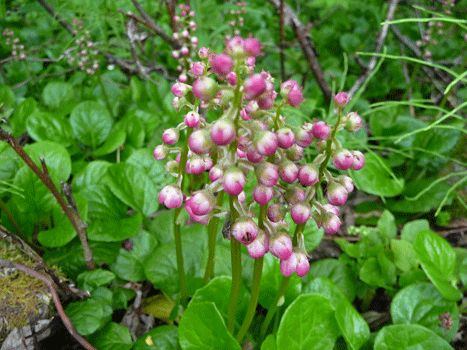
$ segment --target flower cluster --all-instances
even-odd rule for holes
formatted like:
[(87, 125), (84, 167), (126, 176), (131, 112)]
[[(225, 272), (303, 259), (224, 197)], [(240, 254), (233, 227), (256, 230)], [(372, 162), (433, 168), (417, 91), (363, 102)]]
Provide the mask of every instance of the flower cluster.
[(189, 6), (181, 4), (179, 6), (180, 14), (173, 17), (178, 27), (178, 31), (173, 33), (172, 38), (180, 44), (181, 48), (178, 50), (172, 50), (172, 57), (176, 58), (179, 62), (177, 69), (180, 73), (179, 77), (179, 81), (184, 83), (187, 82), (188, 76), (188, 70), (192, 62), (192, 57), (194, 57), (197, 50), (198, 38), (191, 34), (196, 30), (196, 23), (194, 20), (195, 12), (191, 10)]
[[(234, 29), (234, 36), (238, 36), (240, 35), (240, 31), (237, 27), (243, 27), (244, 25), (244, 19), (242, 16), (246, 11), (246, 3), (244, 2), (237, 2), (236, 5), (238, 9), (236, 10), (233, 9), (229, 11), (228, 16), (228, 23), (230, 27)], [(228, 41), (230, 38), (228, 35), (226, 38)]]
[(65, 51), (65, 57), (71, 66), (78, 66), (80, 70), (86, 71), (86, 73), (90, 75), (94, 74), (99, 67), (99, 61), (95, 58), (99, 53), (96, 47), (97, 43), (90, 41), (90, 34), (88, 30), (84, 30), (83, 25), (83, 20), (74, 19), (72, 22), (73, 28), (73, 35), (76, 37), (75, 42), (76, 46), (73, 50), (69, 50)]
[(21, 43), (19, 38), (18, 37), (14, 37), (14, 31), (10, 30), (6, 27), (2, 33), (3, 36), (5, 36), (5, 41), (6, 45), (11, 45), (12, 47), (12, 55), (13, 57), (18, 59), (23, 60), (26, 58), (25, 46)]
[[(361, 152), (344, 149), (335, 136), (342, 128), (352, 133), (362, 127), (362, 118), (355, 112), (343, 114), (343, 108), (350, 102), (347, 94), (343, 92), (334, 96), (334, 102), (337, 107), (337, 121), (334, 126), (322, 121), (307, 122), (300, 126), (290, 125), (281, 113), (284, 106), (297, 107), (303, 100), (302, 90), (296, 81), (291, 80), (281, 83), (279, 93), (274, 90), (274, 79), (269, 72), (254, 73), (255, 59), (261, 52), (261, 46), (258, 40), (251, 36), (247, 38), (235, 37), (226, 42), (226, 50), (218, 55), (203, 47), (198, 51), (201, 61), (193, 63), (189, 72), (194, 82), (190, 85), (180, 81), (173, 85), (172, 91), (175, 96), (172, 105), (178, 109), (188, 109), (183, 122), (176, 127), (165, 130), (163, 134), (163, 143), (155, 148), (154, 155), (157, 160), (167, 159), (166, 170), (176, 177), (176, 181), (161, 191), (159, 201), (168, 208), (178, 208), (184, 206), (191, 220), (206, 225), (215, 216), (224, 216), (230, 209), (238, 213), (231, 227), (230, 236), (247, 246), (250, 257), (259, 258), (270, 252), (281, 260), (281, 271), (287, 277), (296, 271), (300, 277), (310, 270), (302, 232), (306, 222), (312, 219), (329, 234), (337, 232), (340, 226), (337, 207), (342, 206), (353, 189), (353, 180), (346, 175), (339, 175), (337, 170), (360, 170), (364, 164), (364, 157)], [(189, 194), (184, 193), (185, 174), (193, 174), (190, 178), (206, 184), (201, 189)], [(316, 143), (318, 154), (315, 159), (307, 164), (304, 160), (304, 148)], [(219, 207), (216, 197), (221, 190), (231, 196), (231, 208)], [(220, 118), (209, 123), (200, 113), (201, 109), (215, 109), (219, 111)], [(285, 215), (290, 215), (298, 229), (291, 237)], [(319, 202), (317, 196), (321, 184), (326, 184), (326, 203)], [(181, 133), (186, 128), (186, 147), (176, 147)], [(255, 214), (254, 207), (260, 205), (261, 225), (252, 218)], [(245, 193), (245, 183), (250, 180), (255, 185), (251, 193)], [(327, 165), (330, 160), (336, 170), (328, 169)]]

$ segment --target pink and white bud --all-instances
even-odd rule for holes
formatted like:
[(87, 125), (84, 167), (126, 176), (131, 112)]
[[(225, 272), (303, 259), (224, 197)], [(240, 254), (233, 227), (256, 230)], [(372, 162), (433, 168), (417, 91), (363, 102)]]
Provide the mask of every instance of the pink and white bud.
[(229, 84), (235, 86), (237, 83), (237, 76), (235, 72), (230, 72), (229, 74), (228, 72), (226, 79)]
[(283, 233), (279, 233), (271, 236), (269, 240), (270, 242), (269, 246), (269, 250), (273, 255), (282, 260), (288, 259), (292, 254), (293, 250), (293, 246), (291, 238), (287, 235)]
[(190, 111), (185, 115), (184, 120), (186, 126), (191, 128), (195, 128), (199, 126), (201, 119), (200, 114), (194, 111)]
[(263, 110), (270, 110), (274, 105), (274, 100), (272, 95), (269, 95), (259, 98), (257, 101), (259, 108)]
[(306, 147), (310, 145), (312, 143), (313, 139), (313, 135), (310, 131), (309, 133), (308, 127), (302, 125), (301, 127), (296, 130), (295, 136), (295, 140), (296, 144), (302, 147)]
[(172, 55), (173, 58), (178, 59), (180, 56), (180, 52), (176, 50), (173, 50), (171, 55)]
[(352, 179), (348, 176), (346, 175), (342, 175), (338, 177), (337, 177), (336, 181), (340, 183), (346, 189), (347, 193), (351, 193), (352, 192), (354, 188), (354, 184)]
[(211, 217), (209, 214), (200, 216), (196, 215), (192, 212), (191, 206), (185, 206), (185, 208), (191, 219), (196, 222), (206, 226), (209, 222)]
[(287, 98), (288, 94), (293, 90), (299, 90), (300, 88), (298, 84), (295, 80), (290, 80), (286, 81), (281, 84), (280, 93), (283, 98)]
[(341, 222), (338, 216), (333, 213), (329, 212), (327, 212), (324, 216), (324, 218), (321, 224), (321, 225), (326, 233), (330, 234), (334, 234), (335, 233), (339, 230), (341, 223)]
[(291, 129), (287, 127), (283, 127), (277, 131), (278, 146), (284, 149), (287, 149), (291, 147), (295, 142), (295, 135)]
[(178, 78), (180, 82), (185, 83), (186, 83), (188, 79), (187, 75), (183, 73), (184, 74), (180, 74)]
[(223, 188), (225, 192), (232, 196), (238, 196), (243, 190), (245, 186), (245, 177), (242, 171), (238, 168), (234, 166), (230, 166), (224, 173), (223, 180)]
[(154, 150), (154, 158), (157, 160), (165, 160), (169, 153), (169, 150), (167, 146), (162, 144), (157, 146), (156, 146)]
[(175, 174), (178, 172), (179, 168), (179, 163), (174, 160), (169, 160), (165, 165), (166, 172), (169, 174)]
[(209, 132), (205, 129), (201, 129), (193, 132), (190, 136), (188, 140), (189, 147), (191, 151), (195, 153), (200, 155), (209, 153), (213, 145)]
[(278, 141), (277, 136), (274, 132), (269, 131), (261, 130), (254, 135), (253, 142), (257, 152), (263, 156), (267, 157), (275, 153), (277, 149), (278, 145)]
[(311, 211), (311, 207), (307, 204), (303, 202), (299, 202), (299, 203), (294, 204), (291, 209), (291, 216), (294, 223), (299, 224), (306, 223), (310, 218), (312, 213)]
[(197, 175), (198, 175), (202, 174), (205, 170), (205, 163), (203, 158), (196, 156), (194, 156), (188, 160), (187, 165), (190, 168), (185, 172)]
[(267, 215), (270, 221), (276, 223), (284, 220), (287, 210), (285, 206), (281, 204), (277, 203), (276, 203), (269, 206), (267, 211)]
[(344, 127), (347, 131), (352, 132), (359, 130), (362, 126), (362, 119), (356, 112), (352, 112), (347, 115), (347, 120), (344, 126)]
[(283, 277), (288, 277), (290, 276), (296, 271), (298, 263), (298, 259), (295, 253), (296, 252), (292, 252), (290, 256), (286, 259), (281, 259), (280, 263), (280, 267), (281, 273), (285, 276)]
[(326, 197), (328, 200), (330, 204), (337, 206), (342, 206), (347, 201), (347, 197), (348, 195), (346, 190), (344, 186), (343, 186), (337, 182), (334, 181), (329, 183), (327, 189)]
[(339, 212), (338, 214), (338, 208), (334, 206), (331, 204), (324, 204), (323, 207), (325, 210), (325, 211), (333, 214), (337, 216), (338, 216)]
[(245, 191), (242, 191), (238, 196), (238, 201), (241, 203), (245, 203), (246, 200), (246, 196)]
[(230, 72), (232, 71), (233, 65), (233, 61), (231, 57), (225, 54), (216, 54), (214, 58), (211, 63), (212, 65), (212, 69), (215, 74), (219, 76), (225, 76)]
[(350, 99), (347, 94), (346, 92), (341, 92), (334, 96), (334, 103), (339, 107), (344, 107), (349, 103)]
[(210, 48), (203, 47), (199, 50), (198, 54), (201, 59), (205, 59), (209, 57), (210, 50), (208, 49)]
[(303, 277), (304, 276), (309, 272), (310, 266), (308, 259), (308, 258), (305, 253), (296, 250), (295, 254), (297, 258), (297, 263), (296, 272), (299, 277)]
[(298, 180), (302, 186), (313, 186), (318, 182), (319, 178), (319, 164), (311, 163), (307, 163), (300, 167), (298, 175)]
[(255, 201), (256, 202), (261, 205), (265, 205), (270, 202), (273, 198), (274, 196), (274, 192), (272, 188), (261, 184), (259, 184), (254, 187), (252, 194), (252, 196)]
[(181, 54), (185, 56), (189, 54), (189, 49), (185, 46), (183, 46), (180, 51)]
[(184, 95), (189, 89), (187, 85), (185, 84), (180, 83), (176, 83), (171, 87), (171, 91), (175, 96), (180, 97)]
[(351, 152), (349, 150), (345, 149), (339, 149), (332, 154), (333, 162), (333, 164), (337, 169), (342, 170), (347, 170), (351, 168), (353, 163), (353, 156)]
[(294, 161), (294, 162), (299, 161), (303, 158), (304, 152), (303, 148), (300, 146), (296, 144), (295, 144), (286, 150), (286, 155), (288, 159)]
[(287, 100), (290, 106), (298, 108), (300, 103), (302, 103), (304, 99), (303, 100), (303, 95), (302, 91), (298, 89), (293, 89), (295, 90), (291, 90), (287, 96)]
[(256, 74), (246, 79), (244, 84), (246, 96), (247, 99), (255, 99), (262, 95), (266, 90), (266, 82), (260, 74)]
[(195, 62), (191, 67), (191, 72), (197, 77), (203, 75), (205, 70), (205, 67), (203, 62)]
[(184, 194), (183, 193), (179, 187), (174, 185), (168, 185), (163, 188), (159, 194), (159, 202), (160, 204), (164, 204), (167, 208), (171, 209), (174, 208), (178, 208), (182, 206)]
[(245, 55), (244, 43), (244, 39), (240, 37), (236, 36), (238, 37), (234, 37), (227, 42), (226, 47), (227, 52), (233, 57), (238, 58), (244, 57)]
[(320, 121), (314, 124), (313, 123), (312, 132), (314, 137), (318, 139), (323, 140), (327, 139), (330, 135), (330, 131), (331, 131), (329, 126), (326, 122)]
[(174, 128), (170, 128), (165, 130), (162, 137), (164, 143), (168, 145), (173, 145), (178, 142), (179, 138), (179, 133), (178, 129)]
[(211, 213), (216, 203), (216, 199), (212, 192), (207, 190), (201, 190), (195, 192), (193, 196), (187, 199), (185, 206), (190, 206), (192, 213), (199, 216), (204, 215)]
[(277, 183), (279, 176), (278, 170), (278, 166), (268, 162), (261, 162), (255, 169), (255, 174), (257, 178), (258, 183), (262, 184), (268, 187), (272, 187)]
[(241, 118), (246, 121), (250, 120), (250, 118), (247, 113), (245, 109), (242, 109), (240, 113)]
[(209, 157), (205, 157), (203, 158), (204, 166), (204, 171), (210, 171), (210, 170), (213, 166), (213, 162), (211, 158)]
[(214, 166), (210, 169), (209, 174), (209, 178), (211, 182), (214, 182), (222, 178), (224, 174), (223, 170), (218, 166)]
[(363, 154), (359, 151), (357, 150), (352, 152), (353, 156), (353, 162), (351, 168), (352, 170), (356, 170), (357, 171), (364, 167), (365, 162), (365, 158)]
[(257, 238), (259, 230), (258, 226), (251, 218), (247, 217), (238, 218), (232, 227), (232, 234), (236, 240), (245, 245), (249, 245), (251, 243)]
[(289, 184), (290, 184), (294, 183), (297, 179), (299, 171), (299, 169), (296, 164), (291, 161), (287, 159), (285, 159), (279, 163), (279, 176), (282, 180), (283, 181)]
[(251, 162), (256, 163), (260, 163), (262, 160), (263, 162), (264, 157), (260, 154), (253, 148), (250, 148), (246, 153), (247, 159)]
[(240, 158), (245, 158), (246, 156), (246, 152), (238, 148), (237, 149), (237, 157)]
[(194, 82), (192, 90), (194, 95), (198, 98), (204, 101), (208, 101), (214, 98), (220, 89), (214, 79), (205, 76), (201, 76)]
[(250, 257), (253, 258), (259, 258), (265, 255), (269, 250), (269, 236), (266, 234), (261, 230), (259, 230), (259, 232), (255, 240), (248, 245), (247, 246), (248, 252)]
[(252, 37), (248, 37), (250, 38), (245, 39), (244, 44), (244, 48), (248, 55), (251, 56), (255, 57), (261, 54), (261, 45), (258, 40)]
[(231, 119), (223, 118), (224, 119), (217, 120), (212, 126), (210, 133), (212, 141), (218, 146), (222, 146), (230, 144), (234, 140), (236, 136), (235, 125)]

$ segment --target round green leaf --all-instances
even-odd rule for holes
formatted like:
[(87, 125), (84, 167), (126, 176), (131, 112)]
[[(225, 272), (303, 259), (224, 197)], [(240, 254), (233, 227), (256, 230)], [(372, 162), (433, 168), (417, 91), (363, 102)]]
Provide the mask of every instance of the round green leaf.
[(138, 231), (142, 223), (142, 214), (138, 212), (129, 217), (117, 218), (110, 218), (102, 220), (92, 220), (88, 228), (88, 237), (93, 240), (107, 242), (121, 241), (131, 237)]
[(74, 175), (72, 182), (74, 192), (77, 192), (91, 185), (95, 185), (106, 184), (104, 179), (107, 172), (107, 170), (112, 164), (106, 161), (97, 160), (90, 162), (78, 173)]
[(20, 136), (26, 129), (26, 125), (27, 119), (36, 109), (36, 101), (31, 97), (26, 98), (16, 109), (11, 120), (11, 124), (13, 128), (13, 135), (16, 137)]
[(112, 118), (107, 109), (96, 102), (92, 101), (86, 101), (78, 104), (71, 113), (70, 118), (70, 123), (76, 138), (81, 144), (88, 146), (94, 149), (105, 141), (110, 133), (113, 123)]
[(334, 310), (329, 299), (314, 293), (301, 295), (287, 308), (281, 320), (277, 334), (277, 348), (283, 350), (313, 349), (316, 350), (332, 350), (339, 334), (339, 329), (334, 316)]
[(103, 156), (114, 152), (120, 147), (124, 144), (127, 136), (125, 130), (118, 128), (114, 127), (105, 141), (104, 144), (93, 152), (93, 155), (97, 157)]
[(344, 300), (348, 300), (346, 296), (342, 290), (338, 285), (328, 278), (324, 277), (318, 277), (313, 279), (310, 283), (305, 284), (303, 288), (303, 293), (311, 293), (311, 292), (322, 295), (330, 300), (333, 306), (336, 307), (340, 302)]
[(229, 332), (221, 316), (214, 303), (210, 302), (198, 303), (190, 304), (184, 313), (179, 325), (179, 338), (182, 349), (187, 350), (215, 350), (220, 349), (231, 350), (240, 350), (241, 347)]
[(53, 109), (63, 109), (69, 107), (73, 101), (74, 97), (74, 93), (72, 85), (66, 82), (49, 82), (45, 87), (43, 91), (43, 95), (44, 103), (49, 107)]
[[(391, 304), (391, 316), (394, 324), (418, 324), (427, 328), (450, 342), (456, 334), (459, 326), (459, 310), (455, 301), (446, 300), (432, 284), (426, 283), (417, 283), (406, 287), (396, 294)], [(444, 337), (444, 329), (438, 325), (440, 324), (439, 315), (449, 312), (453, 321), (452, 329), (446, 331), (446, 336)]]
[(65, 311), (78, 332), (82, 335), (89, 335), (101, 328), (111, 319), (112, 310), (110, 308), (110, 314), (108, 311), (100, 301), (91, 298), (84, 301), (74, 302), (68, 305)]
[(338, 304), (335, 310), (335, 316), (340, 329), (349, 348), (353, 350), (358, 350), (363, 344), (367, 342), (370, 337), (370, 330), (368, 325), (364, 318), (357, 312), (347, 299), (345, 299)]
[(107, 326), (92, 337), (91, 342), (96, 349), (103, 350), (130, 350), (133, 346), (130, 332), (128, 328), (114, 322), (110, 322)]
[(177, 350), (181, 349), (178, 340), (178, 328), (174, 325), (162, 325), (150, 330), (150, 331), (139, 338), (134, 345), (133, 350), (158, 350), (162, 349), (167, 350)]
[(115, 279), (115, 274), (111, 271), (100, 269), (96, 269), (91, 271), (86, 271), (80, 274), (77, 279), (79, 288), (87, 290), (91, 290), (91, 291), (100, 286), (108, 284)]
[(62, 119), (60, 116), (45, 112), (35, 111), (28, 119), (26, 123), (26, 129), (30, 136), (36, 141), (52, 140), (61, 144), (66, 147), (71, 145), (73, 141), (72, 138), (72, 130), (68, 120)]
[(422, 326), (413, 324), (405, 324), (403, 325), (391, 325), (383, 327), (379, 332), (375, 340), (374, 350), (434, 350), (432, 349), (441, 350), (453, 350), (453, 348), (443, 339), (428, 329)]

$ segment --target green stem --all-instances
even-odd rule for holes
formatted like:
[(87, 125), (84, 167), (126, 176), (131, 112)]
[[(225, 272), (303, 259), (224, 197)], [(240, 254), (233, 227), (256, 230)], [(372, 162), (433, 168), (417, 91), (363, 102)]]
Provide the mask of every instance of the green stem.
[(284, 295), (286, 289), (290, 280), (290, 276), (288, 277), (284, 277), (275, 299), (268, 311), (266, 315), (266, 317), (261, 327), (260, 334), (260, 338), (262, 341), (265, 337), (270, 323), (273, 317), (279, 306), (278, 304), (280, 300)]
[[(229, 303), (228, 324), (228, 330), (232, 335), (234, 331), (234, 321), (235, 311), (237, 304), (240, 292), (241, 280), (241, 243), (239, 242), (231, 235), (231, 254), (232, 276), (232, 283), (230, 299)], [(233, 206), (233, 198), (231, 195), (229, 198), (231, 214), (231, 221), (233, 225), (238, 216), (238, 214)]]
[[(218, 227), (219, 221), (219, 217), (216, 216), (211, 219), (208, 226), (208, 250), (209, 248), (208, 259), (204, 279), (205, 286), (209, 281), (214, 273), (215, 257), (215, 247)], [(222, 206), (224, 192), (220, 191), (217, 196), (217, 206)]]
[[(263, 265), (264, 257), (259, 258), (255, 259), (254, 268), (252, 289), (251, 290), (251, 296), (249, 306), (243, 323), (237, 336), (237, 341), (241, 343), (250, 326), (256, 311), (259, 295), (261, 278), (262, 274)], [(267, 205), (260, 205), (260, 212), (258, 220), (258, 226), (262, 229), (264, 229), (264, 220), (266, 213), (267, 209)]]
[(174, 234), (176, 253), (177, 266), (178, 270), (180, 289), (181, 299), (181, 303), (185, 308), (188, 298), (187, 294), (187, 290), (186, 277), (184, 267), (184, 262), (182, 246), (181, 235), (180, 224), (177, 223), (177, 219), (181, 212), (182, 208), (175, 208), (174, 221)]

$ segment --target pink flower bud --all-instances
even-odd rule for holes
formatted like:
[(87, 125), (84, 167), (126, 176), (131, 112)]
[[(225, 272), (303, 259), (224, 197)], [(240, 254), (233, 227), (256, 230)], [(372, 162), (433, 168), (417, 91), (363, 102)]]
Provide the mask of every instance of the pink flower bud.
[(157, 160), (165, 160), (169, 153), (169, 151), (168, 147), (162, 144), (157, 146), (156, 146), (154, 150), (154, 158)]
[(204, 101), (207, 101), (215, 97), (218, 91), (218, 87), (215, 81), (211, 78), (205, 77), (206, 76), (201, 76), (193, 83), (193, 87), (192, 90), (194, 95), (198, 98)]
[(176, 59), (177, 59), (181, 56), (180, 55), (179, 51), (175, 50), (173, 50), (172, 53), (172, 57)]
[(242, 217), (237, 219), (235, 223), (232, 227), (232, 234), (241, 244), (248, 245), (253, 242), (256, 238), (258, 234), (259, 228), (255, 222), (251, 218), (247, 217)]
[(279, 163), (279, 176), (282, 180), (283, 181), (289, 184), (290, 184), (294, 183), (297, 179), (299, 170), (296, 164), (291, 161), (287, 159), (285, 159)]
[(359, 130), (362, 126), (362, 119), (356, 112), (352, 112), (347, 115), (347, 120), (344, 126), (344, 127), (347, 131), (352, 132)]
[(303, 277), (304, 276), (309, 272), (310, 266), (308, 259), (305, 253), (297, 251), (295, 254), (296, 254), (297, 259), (297, 263), (296, 272), (299, 277)]
[(217, 166), (214, 166), (210, 169), (209, 174), (209, 178), (211, 182), (214, 182), (218, 180), (223, 177), (224, 173), (222, 169), (221, 168)]
[(291, 209), (291, 215), (292, 219), (296, 224), (300, 224), (305, 223), (310, 219), (311, 215), (311, 208), (308, 204), (301, 202), (294, 204)]
[(287, 96), (287, 100), (290, 106), (298, 108), (300, 103), (303, 102), (303, 95), (302, 91), (298, 89), (293, 89), (295, 90), (291, 90)]
[(179, 141), (179, 133), (178, 129), (174, 128), (170, 128), (165, 130), (162, 137), (164, 143), (168, 145), (172, 145)]
[(258, 183), (260, 183), (268, 187), (272, 187), (273, 186), (277, 183), (279, 175), (278, 172), (278, 166), (268, 162), (261, 162), (255, 169), (255, 174), (257, 178)]
[(274, 132), (262, 130), (255, 134), (253, 141), (256, 149), (259, 154), (266, 157), (271, 155), (276, 152), (278, 145), (278, 141), (277, 136)]
[(231, 119), (224, 118), (216, 121), (212, 126), (210, 133), (212, 141), (218, 146), (222, 146), (230, 144), (234, 140), (236, 136), (235, 125)]
[(169, 209), (182, 207), (181, 206), (183, 202), (183, 193), (179, 187), (174, 185), (168, 185), (163, 188), (159, 194), (159, 202), (160, 204), (164, 204)]
[(199, 56), (201, 59), (205, 59), (209, 57), (210, 50), (208, 48), (204, 47), (202, 47), (201, 49), (200, 47), (199, 53), (198, 51)]
[(308, 126), (302, 126), (296, 131), (295, 136), (295, 140), (296, 144), (302, 147), (306, 147), (310, 145), (312, 143), (313, 139), (313, 134), (308, 130)]
[(267, 211), (267, 215), (270, 221), (275, 223), (284, 220), (287, 210), (285, 206), (281, 204), (277, 203), (276, 203), (269, 206)]
[(242, 171), (238, 168), (234, 166), (230, 166), (224, 173), (223, 180), (223, 188), (225, 192), (232, 196), (238, 196), (243, 190), (245, 186), (245, 177)]
[(275, 234), (270, 237), (270, 241), (269, 248), (270, 252), (279, 259), (284, 260), (288, 259), (292, 255), (293, 247), (292, 241), (289, 235), (281, 233)]
[(235, 72), (232, 72), (228, 73), (228, 74), (226, 79), (229, 84), (235, 86), (237, 83), (237, 76)]
[(217, 54), (213, 60), (212, 61), (212, 69), (215, 74), (219, 76), (225, 76), (230, 72), (232, 71), (233, 65), (233, 61), (231, 57), (225, 54)]
[(185, 56), (188, 55), (189, 51), (189, 49), (185, 46), (183, 46), (180, 51), (181, 54)]
[(352, 192), (354, 188), (354, 184), (352, 179), (348, 176), (346, 175), (342, 175), (338, 177), (337, 177), (336, 181), (340, 183), (346, 189), (347, 193), (351, 193)]
[(205, 70), (204, 63), (200, 62), (194, 62), (191, 68), (191, 73), (192, 71), (193, 75), (198, 76), (196, 77), (203, 75)]
[(334, 96), (334, 103), (339, 107), (344, 107), (349, 103), (350, 99), (348, 96), (346, 92), (341, 92)]
[(285, 199), (289, 205), (293, 205), (299, 202), (301, 202), (305, 200), (305, 191), (298, 187), (294, 186), (288, 188), (285, 194)]
[(252, 37), (250, 37), (246, 39), (244, 43), (244, 48), (248, 55), (256, 57), (256, 56), (260, 55), (261, 51), (261, 45), (258, 40)]
[(274, 105), (274, 100), (272, 96), (270, 95), (268, 95), (258, 99), (257, 101), (259, 108), (263, 110), (267, 110), (271, 109)]
[(320, 121), (314, 124), (313, 123), (312, 132), (314, 137), (318, 139), (323, 140), (329, 138), (330, 132), (330, 128), (327, 123), (323, 122), (324, 121)]
[(300, 87), (299, 87), (298, 83), (294, 80), (289, 80), (287, 81), (286, 81), (281, 84), (280, 93), (283, 98), (287, 98), (288, 94), (293, 90), (299, 90)]
[(290, 128), (286, 127), (283, 127), (277, 131), (278, 145), (280, 147), (284, 149), (287, 149), (291, 147), (295, 142), (295, 135)]
[(365, 162), (365, 158), (363, 154), (359, 151), (357, 150), (352, 152), (353, 156), (353, 162), (351, 168), (352, 170), (356, 170), (357, 171), (364, 167)]
[(210, 170), (213, 166), (213, 162), (211, 158), (207, 157), (205, 157), (203, 158), (204, 166), (204, 171), (210, 171)]
[(298, 263), (298, 259), (295, 253), (293, 251), (290, 256), (286, 259), (281, 259), (280, 264), (280, 268), (281, 272), (285, 277), (289, 277), (290, 276), (296, 271)]
[(337, 182), (332, 182), (328, 184), (326, 196), (330, 204), (337, 206), (341, 206), (346, 203), (347, 197), (347, 192), (344, 186), (343, 186)]
[(229, 54), (233, 57), (238, 58), (245, 56), (244, 41), (244, 39), (240, 37), (234, 37), (228, 41), (226, 45), (226, 49)]
[(338, 216), (339, 212), (338, 214), (338, 208), (334, 206), (331, 204), (324, 204), (323, 207), (324, 208), (326, 212), (332, 213), (337, 216)]
[(191, 128), (195, 128), (199, 126), (200, 122), (200, 116), (197, 112), (193, 111), (190, 111), (185, 115), (184, 120), (186, 126)]
[(264, 157), (258, 153), (255, 149), (251, 148), (246, 153), (247, 159), (251, 162), (256, 163), (260, 163), (262, 160), (263, 162)]
[(340, 228), (341, 222), (338, 216), (333, 213), (329, 212), (327, 212), (324, 216), (324, 218), (322, 222), (322, 226), (325, 232), (329, 234), (333, 234), (337, 232)]
[(249, 99), (256, 99), (266, 91), (266, 83), (265, 81), (260, 74), (256, 74), (246, 79), (244, 84), (245, 88), (246, 98)]
[(303, 158), (304, 152), (302, 147), (296, 144), (295, 144), (286, 150), (286, 155), (288, 159), (294, 161), (294, 162), (299, 161)]
[(259, 204), (261, 205), (265, 205), (271, 201), (274, 196), (274, 192), (272, 188), (261, 184), (258, 184), (253, 190), (252, 195), (253, 199)]
[(247, 121), (250, 120), (250, 119), (245, 109), (242, 109), (240, 115), (242, 119)]
[(248, 245), (247, 246), (248, 252), (250, 257), (253, 258), (258, 258), (264, 256), (269, 250), (269, 236), (266, 234), (261, 230), (259, 230), (259, 232), (255, 240)]
[(244, 203), (246, 200), (246, 196), (245, 191), (242, 191), (238, 196), (238, 200), (240, 203)]
[(188, 141), (189, 147), (191, 151), (197, 154), (208, 154), (213, 144), (208, 131), (204, 129), (200, 129), (193, 132), (190, 136)]
[(187, 166), (189, 166), (189, 169), (185, 172), (187, 173), (191, 173), (197, 175), (198, 175), (202, 174), (205, 170), (205, 163), (203, 159), (197, 156), (193, 156), (187, 163)]
[(211, 216), (209, 214), (200, 216), (194, 214), (191, 209), (191, 206), (185, 206), (185, 208), (187, 212), (192, 220), (203, 225), (207, 225), (209, 223), (210, 219)]
[(333, 164), (337, 169), (342, 170), (347, 170), (351, 168), (353, 163), (353, 156), (351, 152), (349, 150), (345, 149), (340, 149), (333, 153), (332, 156), (333, 160)]
[(214, 195), (210, 191), (206, 190), (201, 190), (196, 192), (193, 196), (187, 199), (185, 206), (190, 206), (193, 214), (200, 216), (209, 214), (213, 209), (216, 203), (216, 199)]
[(175, 96), (181, 97), (188, 91), (188, 89), (187, 85), (179, 83), (176, 83), (172, 86), (171, 91)]
[(318, 182), (319, 178), (319, 165), (314, 163), (307, 163), (300, 167), (300, 169), (298, 175), (298, 179), (301, 185), (304, 186), (313, 186)]

